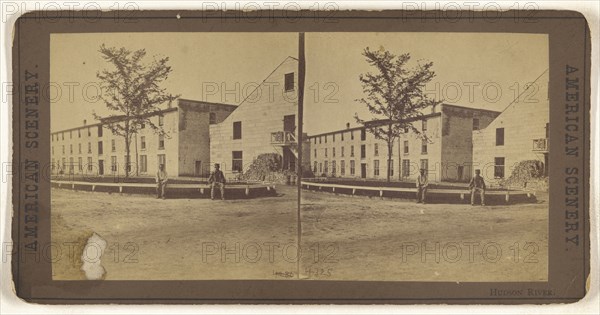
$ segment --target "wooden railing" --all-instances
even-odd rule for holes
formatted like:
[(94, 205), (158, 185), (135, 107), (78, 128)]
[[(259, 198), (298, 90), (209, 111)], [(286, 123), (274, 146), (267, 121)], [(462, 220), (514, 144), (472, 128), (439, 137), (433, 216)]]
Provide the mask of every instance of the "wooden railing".
[(272, 132), (271, 135), (271, 143), (274, 144), (284, 145), (296, 143), (296, 139), (294, 133), (289, 131), (280, 131), (276, 132)]
[(537, 139), (533, 139), (533, 151), (547, 152), (548, 150), (548, 138), (541, 138)]
[[(51, 184), (55, 184), (60, 188), (67, 188), (74, 189), (78, 186), (82, 186), (91, 187), (91, 191), (95, 191), (99, 187), (108, 187), (118, 189), (119, 193), (123, 193), (123, 188), (156, 188), (156, 183), (108, 183), (96, 182), (74, 181), (65, 181), (51, 180)], [(265, 188), (270, 191), (275, 189), (275, 185), (270, 183), (267, 184), (263, 183), (253, 183), (251, 184), (246, 184), (226, 185), (225, 187), (226, 191), (238, 190), (245, 191), (245, 195), (250, 195), (250, 188)], [(200, 183), (196, 184), (167, 184), (167, 190), (180, 189), (190, 189), (194, 190), (196, 189), (202, 194), (210, 190), (211, 185), (207, 183)]]
[[(362, 186), (325, 183), (307, 181), (301, 181), (301, 188), (311, 189), (312, 186), (318, 190), (323, 190), (323, 188), (330, 188), (332, 193), (336, 193), (336, 189), (347, 189), (351, 190), (351, 195), (355, 195), (357, 191), (374, 191), (379, 192), (379, 196), (383, 198), (386, 192), (399, 192), (416, 194), (418, 188), (388, 187)], [(432, 188), (427, 190), (427, 195), (446, 194), (455, 194), (460, 197), (460, 200), (464, 200), (466, 196), (470, 196), (471, 192), (468, 188), (462, 188), (458, 187), (455, 189), (446, 189)], [(512, 190), (486, 190), (486, 195), (495, 195), (504, 196), (507, 203), (510, 199), (510, 195), (527, 195), (528, 198), (536, 195), (536, 191)]]

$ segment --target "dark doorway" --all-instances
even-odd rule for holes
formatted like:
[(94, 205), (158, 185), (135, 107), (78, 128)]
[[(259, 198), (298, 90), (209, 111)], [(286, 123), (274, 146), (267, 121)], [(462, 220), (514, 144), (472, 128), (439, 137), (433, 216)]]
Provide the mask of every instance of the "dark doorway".
[(283, 130), (287, 132), (295, 133), (296, 127), (296, 122), (295, 115), (286, 115), (285, 117), (284, 115), (283, 126)]
[(100, 175), (104, 175), (104, 160), (98, 160), (98, 174)]
[(361, 178), (366, 178), (367, 168), (367, 164), (365, 163), (361, 163)]

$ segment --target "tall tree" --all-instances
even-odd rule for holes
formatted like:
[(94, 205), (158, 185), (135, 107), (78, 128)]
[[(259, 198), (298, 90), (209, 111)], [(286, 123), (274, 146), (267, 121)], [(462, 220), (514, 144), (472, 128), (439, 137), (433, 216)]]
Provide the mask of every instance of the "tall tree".
[(115, 114), (105, 117), (101, 117), (94, 113), (94, 117), (108, 127), (114, 135), (122, 137), (125, 143), (126, 156), (125, 174), (128, 178), (130, 171), (130, 149), (132, 137), (144, 126), (148, 126), (156, 133), (165, 137), (166, 133), (162, 126), (155, 124), (150, 118), (154, 116), (162, 116), (160, 106), (166, 103), (171, 104), (178, 96), (167, 93), (166, 89), (160, 86), (167, 80), (172, 68), (168, 65), (169, 57), (155, 58), (147, 64), (142, 61), (146, 55), (145, 49), (132, 51), (125, 48), (107, 47), (103, 43), (99, 50), (102, 58), (111, 65), (111, 69), (105, 69), (96, 74), (101, 83), (102, 89), (101, 98), (109, 110)]
[(437, 105), (442, 102), (429, 98), (424, 92), (424, 86), (435, 77), (435, 73), (432, 69), (433, 62), (419, 63), (413, 67), (407, 66), (411, 58), (409, 53), (402, 54), (397, 56), (384, 49), (376, 50), (370, 50), (368, 46), (362, 53), (369, 65), (375, 68), (375, 73), (367, 72), (359, 76), (365, 97), (355, 100), (366, 106), (372, 115), (371, 119), (366, 120), (361, 118), (356, 113), (355, 118), (357, 122), (365, 126), (366, 130), (373, 134), (375, 138), (387, 142), (387, 179), (389, 183), (391, 176), (391, 166), (394, 143), (398, 137), (408, 129), (427, 140), (426, 136), (413, 126), (413, 122), (417, 121), (423, 114), (423, 109)]

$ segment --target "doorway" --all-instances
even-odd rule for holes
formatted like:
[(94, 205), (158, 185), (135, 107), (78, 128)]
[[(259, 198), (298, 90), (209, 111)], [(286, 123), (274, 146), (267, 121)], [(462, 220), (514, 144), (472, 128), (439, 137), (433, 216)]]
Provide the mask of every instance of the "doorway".
[(366, 178), (367, 170), (367, 164), (365, 163), (361, 163), (361, 178)]

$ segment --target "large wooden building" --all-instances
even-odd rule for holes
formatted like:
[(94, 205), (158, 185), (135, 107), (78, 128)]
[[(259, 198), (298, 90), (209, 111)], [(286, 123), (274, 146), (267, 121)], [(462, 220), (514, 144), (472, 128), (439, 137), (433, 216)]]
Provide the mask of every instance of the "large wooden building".
[(152, 176), (156, 173), (159, 164), (164, 164), (168, 173), (174, 176), (204, 176), (210, 171), (210, 149), (209, 126), (223, 121), (237, 107), (232, 105), (189, 100), (185, 99), (178, 99), (176, 106), (162, 110), (151, 118), (152, 122), (164, 130), (166, 135), (160, 135), (147, 126), (139, 131), (132, 139), (130, 150), (130, 165), (126, 166), (126, 154), (124, 137), (114, 136), (105, 123), (101, 122), (89, 125), (84, 122), (82, 126), (65, 130), (51, 132), (51, 157), (53, 174), (68, 174), (88, 176), (123, 176), (127, 166), (131, 175)]
[[(393, 147), (391, 166), (391, 177), (396, 180), (414, 180), (419, 173), (420, 168), (426, 169), (431, 181), (466, 181), (472, 176), (473, 166), (473, 131), (487, 127), (500, 113), (495, 111), (445, 104), (441, 104), (417, 120), (412, 121), (413, 126), (426, 135), (426, 139), (409, 130), (398, 138)], [(348, 128), (310, 136), (310, 157), (313, 173), (317, 176), (352, 178), (385, 179), (388, 171), (388, 155), (387, 142), (377, 139), (363, 127)]]

